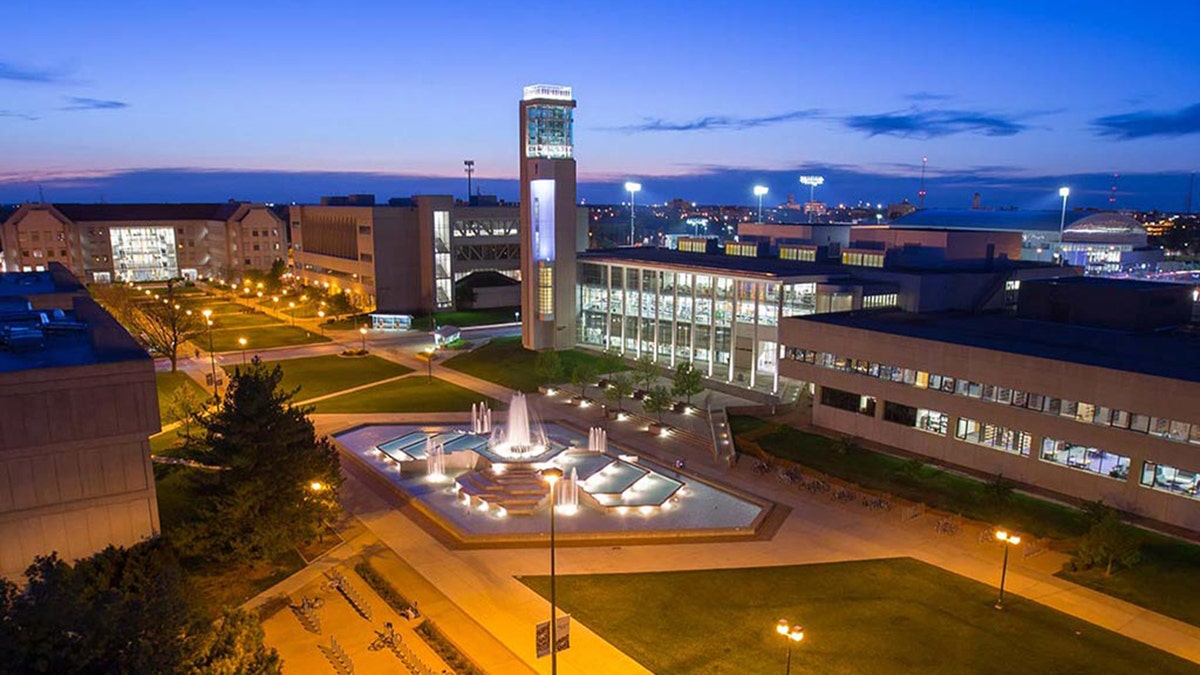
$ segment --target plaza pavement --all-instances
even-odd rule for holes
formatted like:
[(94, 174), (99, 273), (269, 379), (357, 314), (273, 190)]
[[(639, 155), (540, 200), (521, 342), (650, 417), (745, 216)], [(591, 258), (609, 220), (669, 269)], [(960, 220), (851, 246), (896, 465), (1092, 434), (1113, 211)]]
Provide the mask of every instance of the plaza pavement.
[[(688, 436), (652, 437), (634, 423), (604, 422), (612, 441), (667, 462), (683, 457), (690, 472), (769, 498), (793, 509), (770, 541), (640, 546), (570, 547), (558, 551), (559, 574), (613, 573), (769, 566), (908, 556), (993, 586), (998, 582), (1001, 551), (996, 544), (980, 544), (976, 531), (966, 527), (955, 537), (937, 533), (929, 515), (902, 524), (898, 510), (868, 513), (855, 504), (841, 504), (797, 490), (768, 475), (755, 474), (746, 460), (732, 468), (714, 465), (710, 448)], [(545, 549), (450, 550), (353, 477), (344, 486), (348, 508), (382, 541), (464, 613), (483, 626), (537, 673), (549, 672), (549, 660), (534, 657), (534, 626), (549, 617), (549, 604), (514, 577), (547, 574), (548, 561)], [(1049, 551), (1030, 559), (1011, 558), (1006, 589), (1016, 596), (1009, 602), (1034, 601), (1200, 664), (1200, 629), (1052, 576), (1067, 558)], [(564, 672), (638, 673), (646, 670), (580, 624), (572, 625), (572, 647), (559, 656)], [(544, 421), (559, 421), (583, 428), (602, 423), (600, 408), (582, 409), (536, 395), (530, 399)], [(434, 363), (435, 376), (500, 400), (508, 398), (510, 390)], [(372, 343), (372, 353), (415, 368), (426, 368), (411, 345)], [(322, 434), (367, 421), (368, 416), (313, 416)], [(370, 415), (370, 422), (433, 420), (429, 415)], [(307, 355), (309, 347), (279, 349), (271, 358)]]

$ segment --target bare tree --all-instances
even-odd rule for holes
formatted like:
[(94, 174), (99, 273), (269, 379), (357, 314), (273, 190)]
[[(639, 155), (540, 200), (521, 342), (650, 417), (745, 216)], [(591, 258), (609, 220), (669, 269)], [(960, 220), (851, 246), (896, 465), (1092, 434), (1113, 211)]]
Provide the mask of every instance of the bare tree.
[(193, 311), (175, 294), (174, 285), (169, 283), (166, 293), (156, 300), (142, 304), (133, 311), (132, 322), (149, 346), (170, 359), (172, 373), (177, 371), (178, 350), (184, 343), (203, 332), (206, 326), (204, 317), (198, 312)]

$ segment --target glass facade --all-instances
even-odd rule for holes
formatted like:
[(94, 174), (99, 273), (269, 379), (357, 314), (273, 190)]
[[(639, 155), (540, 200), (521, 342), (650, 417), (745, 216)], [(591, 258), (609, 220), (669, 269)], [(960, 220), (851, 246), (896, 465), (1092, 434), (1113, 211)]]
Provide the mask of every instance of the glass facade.
[(436, 296), (436, 304), (439, 309), (450, 308), (453, 304), (453, 280), (451, 272), (450, 225), (450, 215), (448, 211), (435, 211), (433, 215), (434, 233), (434, 261)]
[(170, 227), (112, 227), (110, 231), (114, 270), (118, 281), (159, 281), (179, 277), (175, 235), (175, 229)]
[(526, 157), (532, 157), (556, 159), (571, 158), (573, 154), (573, 109), (568, 106), (549, 104), (538, 104), (527, 107), (527, 138)]
[(786, 284), (778, 281), (599, 262), (579, 262), (578, 269), (577, 305), (578, 339), (582, 344), (615, 349), (635, 358), (648, 353), (671, 368), (678, 361), (691, 361), (708, 376), (768, 389), (777, 387), (778, 340), (776, 332), (780, 317), (813, 313), (815, 306), (816, 283)]

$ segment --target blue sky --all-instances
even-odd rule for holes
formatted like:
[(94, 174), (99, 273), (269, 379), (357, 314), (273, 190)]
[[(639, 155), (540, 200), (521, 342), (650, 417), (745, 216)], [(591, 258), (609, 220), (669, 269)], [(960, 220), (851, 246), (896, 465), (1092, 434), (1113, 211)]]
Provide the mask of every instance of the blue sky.
[(540, 81), (573, 85), (578, 101), (576, 137), (582, 195), (595, 202), (619, 201), (624, 178), (640, 178), (648, 198), (752, 203), (750, 185), (763, 181), (772, 188), (769, 203), (801, 190), (794, 177), (814, 170), (830, 177), (817, 194), (832, 202), (915, 200), (922, 156), (928, 156), (929, 206), (962, 206), (976, 190), (992, 205), (1053, 206), (1058, 185), (1071, 184), (1076, 205), (1105, 206), (1113, 172), (1118, 173), (1118, 206), (1182, 208), (1189, 174), (1200, 162), (1200, 44), (1183, 29), (1200, 23), (1200, 3), (1020, 2), (607, 2), (554, 4), (495, 2), (178, 2), (42, 0), (5, 8), (5, 37), (0, 42), (0, 201), (34, 199), (40, 184), (50, 200), (244, 199), (310, 201), (331, 192), (374, 191), (387, 195), (464, 189), (461, 160), (472, 157), (484, 189), (515, 197), (517, 100), (523, 85)]

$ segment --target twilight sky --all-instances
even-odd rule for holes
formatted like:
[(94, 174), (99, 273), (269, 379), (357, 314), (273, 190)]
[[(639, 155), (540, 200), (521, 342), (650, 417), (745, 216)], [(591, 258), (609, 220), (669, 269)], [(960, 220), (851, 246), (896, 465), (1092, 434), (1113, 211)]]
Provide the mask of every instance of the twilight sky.
[(1140, 3), (1093, 1), (802, 2), (798, 0), (723, 2), (459, 2), (211, 0), (202, 4), (140, 0), (40, 0), (7, 6), (0, 48), (0, 202), (35, 199), (40, 184), (48, 201), (224, 200), (313, 201), (323, 194), (374, 191), (382, 197), (427, 192), (465, 192), (461, 160), (473, 158), (484, 190), (516, 198), (518, 100), (523, 85), (538, 82), (572, 85), (578, 102), (575, 143), (583, 197), (592, 202), (619, 202), (626, 177), (642, 180), (641, 203), (680, 197), (696, 201), (750, 203), (755, 181), (772, 188), (766, 203), (807, 196), (795, 178), (810, 171), (828, 176), (817, 197), (833, 202), (916, 200), (922, 156), (928, 156), (927, 206), (966, 206), (976, 190), (987, 204), (1053, 209), (1058, 185), (1072, 185), (1072, 206), (1106, 206), (1113, 172), (1119, 173), (1117, 206), (1183, 210), (1190, 174), (1200, 162), (1200, 4), (1193, 0)]

